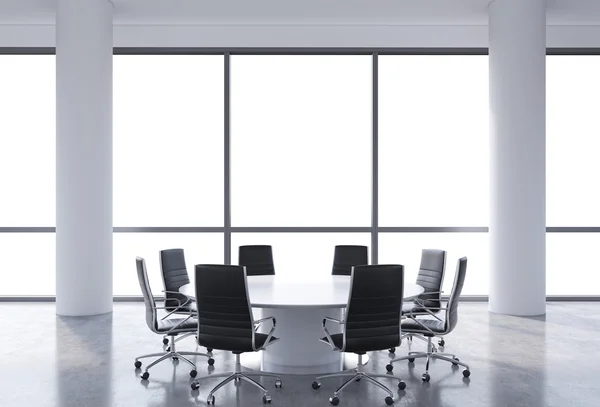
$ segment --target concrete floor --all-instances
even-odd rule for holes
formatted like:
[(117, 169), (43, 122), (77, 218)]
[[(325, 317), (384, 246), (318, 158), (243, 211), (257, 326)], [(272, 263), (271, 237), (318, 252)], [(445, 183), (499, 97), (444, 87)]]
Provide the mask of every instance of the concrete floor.
[[(143, 303), (116, 303), (113, 314), (91, 317), (56, 317), (53, 303), (0, 303), (0, 319), (3, 332), (0, 338), (0, 407), (44, 406), (77, 407), (160, 407), (205, 406), (207, 393), (218, 381), (209, 379), (198, 391), (191, 391), (188, 365), (164, 362), (152, 369), (149, 382), (142, 382), (133, 366), (134, 356), (160, 351), (160, 337), (150, 332), (145, 325)], [(432, 362), (430, 384), (420, 381), (425, 362), (417, 360), (414, 366), (402, 361), (395, 366), (394, 373), (408, 384), (404, 392), (392, 387), (397, 394), (396, 406), (455, 407), (541, 407), (552, 406), (599, 407), (600, 400), (600, 303), (548, 303), (547, 316), (540, 318), (522, 318), (489, 314), (485, 303), (461, 303), (458, 328), (448, 337), (445, 351), (454, 353), (471, 366), (471, 379), (463, 379), (461, 371), (442, 361)], [(300, 407), (329, 406), (328, 398), (343, 379), (331, 379), (323, 382), (322, 388), (316, 391), (311, 388), (312, 376), (283, 376), (283, 388), (275, 391), (272, 379), (261, 379), (273, 396), (272, 406)], [(216, 394), (216, 406), (262, 406), (262, 393), (257, 389), (244, 383), (240, 386), (228, 385)], [(349, 386), (340, 397), (340, 406), (385, 406), (383, 391), (362, 381)], [(383, 373), (390, 355), (386, 352), (373, 353), (365, 371)], [(225, 352), (215, 351), (215, 373), (232, 369), (233, 356)], [(194, 337), (181, 341), (180, 350), (194, 350)], [(199, 376), (209, 373), (204, 360), (198, 360)], [(395, 353), (402, 356), (407, 348), (406, 342)], [(413, 350), (423, 349), (420, 341), (414, 341)], [(396, 386), (391, 380), (386, 384)]]

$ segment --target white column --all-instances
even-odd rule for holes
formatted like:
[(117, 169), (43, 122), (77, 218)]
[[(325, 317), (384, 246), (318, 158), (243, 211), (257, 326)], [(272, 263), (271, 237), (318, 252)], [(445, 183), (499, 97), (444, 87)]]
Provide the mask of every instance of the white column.
[(56, 168), (56, 264), (57, 268), (56, 285), (56, 314), (73, 316), (101, 314), (112, 311), (112, 47), (112, 3), (108, 0), (58, 0), (56, 23), (56, 91), (57, 95), (56, 112), (57, 117)]
[(491, 172), (490, 244), (491, 268), (489, 310), (496, 313), (526, 316), (545, 314), (545, 78), (546, 22), (546, 0), (493, 0), (489, 8), (489, 61), (491, 137), (490, 150)]

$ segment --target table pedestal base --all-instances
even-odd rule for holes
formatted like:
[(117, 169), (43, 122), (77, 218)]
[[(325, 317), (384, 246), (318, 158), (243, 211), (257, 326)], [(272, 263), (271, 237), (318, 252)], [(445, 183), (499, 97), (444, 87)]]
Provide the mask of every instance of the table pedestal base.
[[(273, 308), (253, 309), (255, 319), (270, 316), (275, 316), (277, 325), (274, 335), (281, 340), (267, 347), (265, 351), (254, 353), (246, 353), (242, 355), (241, 360), (242, 365), (248, 368), (283, 374), (319, 374), (332, 373), (356, 367), (357, 357), (352, 354), (345, 355), (339, 352), (334, 351), (326, 344), (318, 340), (325, 336), (322, 327), (322, 319), (326, 316), (338, 319), (342, 319), (342, 308), (307, 308), (297, 307), (295, 308)], [(341, 329), (337, 323), (327, 323), (331, 334), (340, 333)], [(266, 321), (258, 330), (262, 333), (268, 333), (271, 325), (270, 321)], [(364, 364), (368, 359), (365, 354), (362, 360)]]

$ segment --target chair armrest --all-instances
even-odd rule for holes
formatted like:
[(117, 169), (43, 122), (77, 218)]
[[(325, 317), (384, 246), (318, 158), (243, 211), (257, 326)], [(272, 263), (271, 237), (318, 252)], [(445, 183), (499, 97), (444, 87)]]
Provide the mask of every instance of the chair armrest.
[[(434, 312), (433, 310), (438, 311), (444, 310), (448, 310), (448, 308), (446, 307), (428, 307), (421, 303), (419, 303), (420, 309), (424, 310), (428, 315), (433, 317), (437, 319), (438, 321), (443, 322)], [(409, 312), (405, 315), (413, 320), (419, 314), (414, 314), (411, 312)]]
[(329, 317), (324, 317), (323, 322), (323, 326), (325, 326), (326, 321), (329, 321), (334, 322), (340, 324), (345, 324), (345, 321), (344, 321)]
[[(256, 325), (252, 331), (252, 347), (254, 351), (262, 350), (263, 349), (270, 344), (271, 337), (272, 337), (276, 327), (276, 321), (275, 317), (265, 317), (253, 322), (254, 325)], [(257, 349), (255, 341), (256, 335), (256, 330), (261, 323), (268, 320), (272, 320), (272, 326), (262, 347), (258, 348)]]
[[(188, 316), (166, 332), (163, 334), (168, 335), (172, 332), (172, 331), (177, 329), (181, 325), (187, 321), (194, 316), (190, 309), (189, 314), (189, 316)], [(167, 307), (163, 306), (155, 306), (154, 308), (157, 310), (161, 309), (166, 311)], [(173, 314), (177, 310), (169, 312), (164, 318), (161, 319), (161, 320)]]
[[(163, 320), (167, 318), (175, 313), (179, 311), (180, 313), (182, 312), (178, 310), (180, 309), (178, 308), (174, 310), (167, 313), (161, 320)], [(158, 306), (154, 308), (158, 310), (161, 309), (166, 310), (172, 308), (163, 306), (162, 307)], [(185, 319), (187, 319), (192, 316), (194, 316), (194, 312), (193, 314), (192, 310), (186, 310), (189, 312), (189, 316)]]
[[(326, 326), (328, 321), (336, 323), (340, 325), (345, 325), (345, 321), (342, 321), (334, 318), (328, 317), (324, 317), (322, 321), (322, 324), (323, 330), (326, 336), (328, 344), (332, 347), (333, 350), (337, 349)], [(342, 348), (339, 350), (345, 349), (345, 343), (346, 337), (345, 330), (344, 328), (343, 335)]]
[(267, 320), (273, 320), (273, 324), (274, 326), (276, 322), (275, 317), (271, 317), (273, 316), (269, 317), (268, 317), (253, 321), (254, 324), (259, 324)]
[[(167, 318), (171, 315), (177, 312), (186, 311), (190, 311), (185, 309), (182, 310), (180, 309), (193, 302), (194, 301), (189, 298), (188, 297), (184, 303), (183, 303), (177, 298), (170, 298), (167, 300), (172, 301), (176, 301), (178, 304), (175, 308), (175, 309), (170, 312), (162, 318), (160, 319), (163, 320)], [(175, 294), (184, 295), (180, 293), (172, 291), (165, 290), (161, 291), (166, 294)], [(166, 297), (164, 301), (166, 305), (167, 301)], [(170, 307), (168, 308), (172, 308), (174, 307)]]

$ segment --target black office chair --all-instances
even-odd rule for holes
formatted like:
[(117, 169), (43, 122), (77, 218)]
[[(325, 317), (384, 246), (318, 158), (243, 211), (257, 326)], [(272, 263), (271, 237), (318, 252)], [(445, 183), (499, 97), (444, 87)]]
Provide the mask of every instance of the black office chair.
[[(190, 283), (183, 249), (178, 248), (160, 251), (159, 259), (160, 259), (161, 272), (164, 288), (166, 310), (178, 314), (183, 314), (196, 313), (196, 307), (195, 302), (179, 292), (181, 286)], [(195, 334), (194, 332), (178, 337), (176, 341)], [(168, 345), (170, 339), (163, 337), (163, 344)]]
[[(414, 315), (428, 315), (428, 312), (420, 308), (419, 301), (424, 301), (431, 311), (435, 313), (439, 312), (446, 260), (446, 251), (435, 249), (422, 249), (420, 265), (416, 283), (424, 288), (424, 291), (417, 300), (405, 303), (402, 311), (403, 315), (410, 313)], [(402, 333), (402, 339), (407, 338), (410, 342), (415, 337), (427, 342), (426, 338), (418, 334)], [(443, 347), (446, 344), (443, 338), (439, 340), (438, 344)], [(395, 353), (395, 347), (389, 349), (390, 353)]]
[[(261, 389), (263, 393), (263, 404), (271, 403), (271, 396), (261, 384), (253, 380), (250, 376), (268, 376), (276, 378), (275, 387), (280, 389), (282, 382), (278, 375), (260, 372), (242, 373), (240, 359), (240, 353), (263, 350), (278, 340), (273, 334), (275, 330), (275, 318), (269, 317), (254, 321), (247, 288), (247, 273), (244, 266), (226, 265), (196, 265), (195, 269), (196, 291), (196, 298), (199, 323), (197, 336), (199, 345), (216, 349), (232, 351), (236, 358), (234, 372), (210, 375), (196, 379), (191, 384), (192, 391), (199, 388), (199, 380), (220, 377), (227, 377), (211, 390), (207, 398), (207, 404), (215, 404), (214, 392), (229, 382), (243, 380)], [(268, 334), (257, 333), (254, 328), (256, 324), (268, 320), (272, 320), (272, 327)]]
[(368, 265), (368, 249), (366, 246), (346, 245), (336, 245), (334, 253), (334, 260), (332, 270), (332, 275), (342, 275), (351, 276), (351, 271), (353, 266)]
[[(393, 393), (390, 389), (375, 379), (375, 377), (398, 379), (398, 387), (401, 391), (406, 387), (405, 383), (391, 374), (383, 375), (368, 375), (363, 371), (362, 356), (367, 352), (387, 349), (394, 345), (400, 343), (400, 315), (402, 306), (403, 290), (403, 265), (398, 265), (353, 266), (350, 292), (346, 310), (345, 320), (341, 321), (327, 317), (323, 319), (323, 329), (326, 336), (320, 340), (330, 345), (334, 351), (351, 352), (358, 354), (358, 365), (355, 371), (331, 374), (317, 377), (312, 384), (313, 389), (317, 389), (321, 386), (320, 379), (332, 377), (351, 377), (337, 389), (329, 400), (332, 405), (337, 405), (339, 401), (338, 394), (348, 385), (363, 378), (386, 391), (388, 395), (385, 399), (386, 404), (390, 405), (394, 403)], [(338, 323), (342, 328), (342, 333), (330, 335), (326, 325), (327, 321)]]
[[(451, 363), (455, 366), (460, 365), (466, 368), (463, 372), (464, 377), (470, 377), (470, 370), (468, 365), (460, 361), (454, 354), (440, 353), (433, 351), (432, 338), (436, 336), (443, 336), (451, 333), (457, 324), (458, 320), (458, 309), (459, 299), (464, 283), (467, 266), (467, 258), (463, 257), (458, 260), (456, 273), (452, 290), (446, 307), (441, 307), (441, 304), (437, 304), (433, 307), (428, 307), (424, 301), (420, 301), (420, 307), (428, 312), (432, 318), (426, 319), (422, 318), (418, 318), (418, 315), (407, 314), (407, 318), (401, 324), (402, 331), (415, 334), (420, 334), (428, 338), (427, 352), (411, 352), (406, 356), (394, 359), (385, 367), (389, 373), (394, 369), (392, 363), (403, 360), (408, 360), (410, 364), (417, 358), (426, 358), (426, 370), (422, 377), (422, 381), (429, 382), (430, 378), (428, 371), (429, 367), (429, 363), (431, 359), (440, 359)], [(444, 321), (435, 315), (435, 310), (446, 310)]]
[(238, 262), (240, 266), (245, 266), (246, 268), (247, 276), (274, 275), (275, 271), (273, 259), (272, 248), (270, 245), (248, 245), (239, 247), (239, 253)]
[[(146, 322), (150, 330), (155, 333), (167, 335), (171, 340), (169, 350), (163, 352), (144, 355), (135, 358), (134, 366), (138, 369), (143, 365), (140, 359), (150, 357), (159, 357), (148, 365), (145, 370), (141, 375), (142, 379), (146, 380), (150, 377), (148, 370), (155, 365), (167, 359), (181, 359), (193, 367), (190, 373), (191, 378), (197, 375), (196, 365), (184, 356), (203, 356), (208, 358), (209, 365), (215, 364), (211, 355), (197, 352), (177, 352), (175, 346), (175, 337), (180, 334), (185, 334), (191, 332), (196, 332), (198, 325), (197, 321), (190, 312), (187, 317), (163, 319), (158, 320), (157, 310), (161, 309), (166, 310), (166, 306), (161, 307), (157, 306), (151, 290), (148, 278), (145, 261), (142, 257), (136, 257), (137, 274), (145, 305), (146, 313)], [(172, 311), (166, 315), (170, 316), (175, 313)]]

